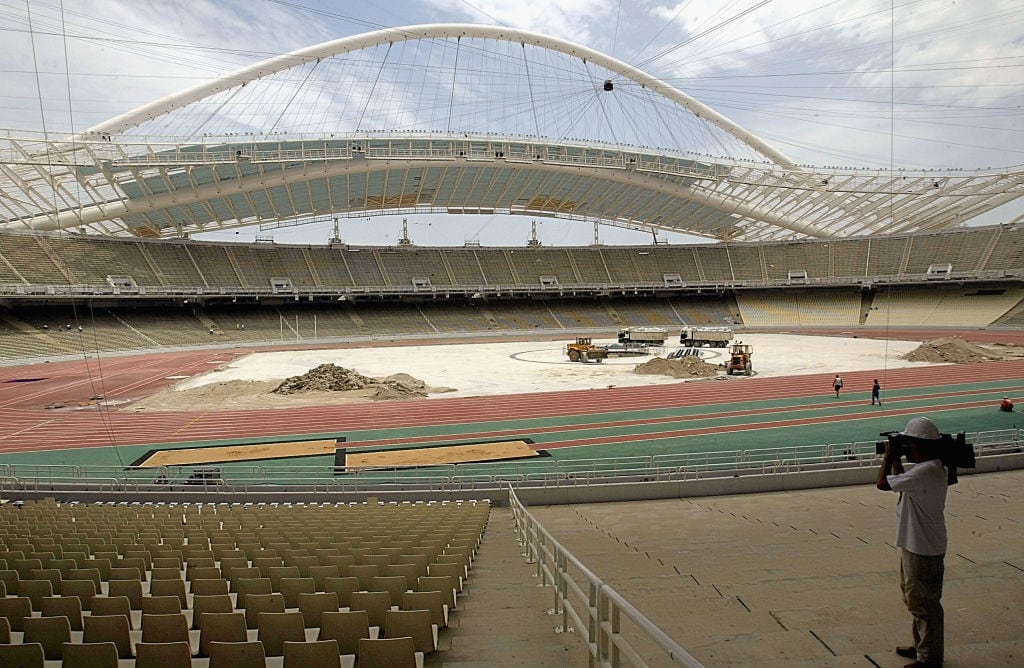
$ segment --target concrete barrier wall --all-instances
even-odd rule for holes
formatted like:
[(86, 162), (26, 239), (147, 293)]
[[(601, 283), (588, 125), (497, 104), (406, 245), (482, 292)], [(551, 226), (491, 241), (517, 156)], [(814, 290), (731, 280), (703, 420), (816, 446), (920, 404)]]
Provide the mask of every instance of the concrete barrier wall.
[[(228, 485), (203, 487), (146, 485), (120, 489), (109, 485), (27, 483), (24, 488), (10, 479), (4, 479), (0, 484), (0, 496), (5, 500), (52, 498), (63, 501), (97, 502), (114, 501), (167, 501), (197, 503), (280, 503), (364, 502), (371, 496), (385, 502), (489, 500), (496, 506), (507, 504), (507, 486), (438, 491), (395, 486), (363, 489), (358, 492), (335, 492), (323, 487), (271, 485), (241, 489)], [(533, 487), (517, 486), (517, 494), (523, 503), (529, 505), (555, 505), (614, 502), (775, 492), (856, 485), (873, 485), (877, 475), (876, 466), (853, 467), (769, 474), (738, 474), (698, 479), (657, 481), (638, 479), (627, 482), (611, 482), (589, 483), (583, 480), (557, 486)], [(1024, 469), (1024, 452), (979, 457), (975, 469), (960, 469), (961, 476), (1008, 470)]]

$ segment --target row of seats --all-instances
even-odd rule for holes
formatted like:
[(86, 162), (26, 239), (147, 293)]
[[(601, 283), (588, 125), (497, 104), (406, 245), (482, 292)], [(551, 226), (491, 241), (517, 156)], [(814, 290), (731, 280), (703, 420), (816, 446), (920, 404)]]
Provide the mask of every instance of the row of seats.
[(438, 633), (446, 628), (471, 568), (490, 513), (488, 503), (382, 504), (372, 501), (364, 504), (268, 505), (59, 504), (52, 502), (0, 507), (0, 665), (36, 665), (37, 659), (69, 665), (244, 665), (274, 665), (282, 661), (287, 665), (414, 665), (438, 649)]

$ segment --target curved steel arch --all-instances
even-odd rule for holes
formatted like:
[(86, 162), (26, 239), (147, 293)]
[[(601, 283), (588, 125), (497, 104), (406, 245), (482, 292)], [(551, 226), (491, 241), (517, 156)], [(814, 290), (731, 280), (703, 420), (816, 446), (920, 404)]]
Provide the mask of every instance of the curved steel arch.
[(731, 135), (778, 165), (801, 171), (792, 160), (763, 140), (712, 108), (659, 79), (615, 58), (581, 45), (554, 37), (513, 28), (474, 24), (424, 24), (385, 29), (325, 42), (273, 57), (235, 71), (217, 79), (151, 102), (101, 123), (81, 133), (79, 137), (97, 133), (116, 134), (215, 94), (312, 61), (388, 43), (432, 38), (469, 37), (529, 44), (586, 60), (653, 90)]

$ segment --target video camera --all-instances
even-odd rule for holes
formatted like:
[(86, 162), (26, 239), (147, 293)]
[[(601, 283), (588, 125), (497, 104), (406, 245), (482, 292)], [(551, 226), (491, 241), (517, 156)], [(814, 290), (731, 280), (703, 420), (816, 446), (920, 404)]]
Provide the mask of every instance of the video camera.
[[(939, 439), (933, 441), (918, 439), (919, 442), (938, 452), (943, 465), (947, 468), (949, 486), (958, 483), (956, 468), (975, 468), (976, 464), (975, 455), (973, 444), (967, 443), (964, 431), (954, 434), (941, 433)], [(899, 432), (883, 432), (879, 435), (887, 440), (876, 441), (875, 445), (876, 455), (884, 455), (887, 444), (897, 458), (905, 456), (908, 452), (908, 445), (911, 437)]]

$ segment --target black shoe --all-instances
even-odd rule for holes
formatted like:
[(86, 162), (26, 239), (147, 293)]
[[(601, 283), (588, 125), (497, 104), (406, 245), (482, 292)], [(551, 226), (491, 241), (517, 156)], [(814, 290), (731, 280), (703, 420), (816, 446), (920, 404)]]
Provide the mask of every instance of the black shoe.
[(917, 657), (917, 652), (916, 647), (912, 646), (898, 646), (895, 651), (900, 656), (907, 658), (916, 659)]

